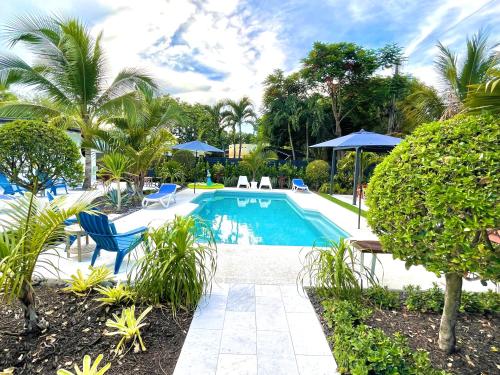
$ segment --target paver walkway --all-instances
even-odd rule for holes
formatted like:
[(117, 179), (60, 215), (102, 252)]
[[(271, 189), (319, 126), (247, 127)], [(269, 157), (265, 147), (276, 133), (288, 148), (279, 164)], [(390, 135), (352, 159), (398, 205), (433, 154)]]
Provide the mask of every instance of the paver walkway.
[(221, 284), (214, 286), (211, 296), (204, 299), (196, 311), (175, 370), (174, 375), (241, 375), (245, 374), (274, 375), (327, 375), (336, 374), (336, 365), (319, 322), (308, 298), (299, 294), (296, 285)]

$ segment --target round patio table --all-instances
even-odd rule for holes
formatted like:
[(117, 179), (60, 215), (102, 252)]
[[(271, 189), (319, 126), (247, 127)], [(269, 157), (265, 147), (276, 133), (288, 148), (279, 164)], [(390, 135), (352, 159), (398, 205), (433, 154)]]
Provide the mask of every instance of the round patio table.
[(82, 227), (78, 223), (71, 225), (65, 227), (66, 239), (66, 247), (67, 257), (70, 258), (70, 236), (75, 235), (77, 243), (77, 248), (78, 262), (82, 262), (82, 255), (81, 236), (85, 234), (86, 240), (86, 245), (89, 245), (89, 240), (88, 235)]

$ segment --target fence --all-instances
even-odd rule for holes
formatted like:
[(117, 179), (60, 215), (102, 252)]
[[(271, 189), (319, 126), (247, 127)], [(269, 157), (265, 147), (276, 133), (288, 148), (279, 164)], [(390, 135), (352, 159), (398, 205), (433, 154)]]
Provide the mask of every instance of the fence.
[[(223, 165), (232, 164), (238, 164), (242, 159), (238, 158), (216, 157), (205, 157), (205, 161), (211, 166), (214, 164), (219, 163)], [(268, 163), (269, 166), (279, 167), (281, 165), (289, 163), (298, 168), (302, 168), (307, 166), (308, 162), (304, 160), (269, 160)]]

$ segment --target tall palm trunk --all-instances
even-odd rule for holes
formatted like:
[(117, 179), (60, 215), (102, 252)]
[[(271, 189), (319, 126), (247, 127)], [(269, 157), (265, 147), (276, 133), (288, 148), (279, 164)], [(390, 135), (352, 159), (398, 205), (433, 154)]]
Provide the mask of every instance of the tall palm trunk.
[(239, 123), (239, 147), (238, 158), (241, 158), (242, 144), (242, 134), (241, 123)]
[(84, 168), (85, 174), (84, 178), (83, 189), (87, 190), (91, 188), (92, 184), (92, 149), (88, 148), (85, 148), (85, 161)]
[(287, 124), (289, 139), (292, 152), (292, 157), (294, 161), (296, 160), (294, 147), (293, 144), (293, 140), (292, 136), (291, 127), (290, 121), (287, 121)]

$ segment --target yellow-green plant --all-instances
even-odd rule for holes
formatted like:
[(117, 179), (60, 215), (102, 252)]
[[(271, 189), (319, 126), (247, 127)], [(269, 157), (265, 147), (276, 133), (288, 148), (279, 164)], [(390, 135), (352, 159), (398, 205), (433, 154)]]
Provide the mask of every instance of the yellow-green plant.
[(133, 301), (135, 296), (135, 292), (126, 284), (119, 283), (113, 287), (109, 287), (99, 286), (94, 289), (103, 296), (96, 299), (98, 301), (102, 303), (102, 305), (116, 305), (125, 304)]
[(67, 292), (71, 292), (79, 296), (83, 296), (91, 290), (97, 286), (103, 283), (112, 279), (112, 272), (105, 266), (95, 267), (89, 266), (90, 273), (86, 278), (83, 274), (79, 268), (76, 274), (71, 275), (71, 280), (68, 280), (69, 286), (62, 290)]
[[(46, 328), (46, 323), (39, 319), (36, 309), (34, 290), (32, 286), (33, 277), (36, 265), (48, 268), (57, 268), (51, 262), (40, 258), (42, 254), (60, 243), (64, 236), (64, 221), (72, 216), (89, 209), (92, 196), (85, 196), (70, 206), (62, 205), (58, 207), (54, 204), (44, 204), (35, 195), (26, 192), (24, 196), (7, 203), (7, 207), (2, 208), (2, 217), (0, 221), (0, 300), (8, 304), (17, 298), (23, 307), (26, 329), (30, 331)], [(60, 199), (58, 204), (63, 203)]]
[(103, 375), (111, 368), (111, 363), (107, 363), (105, 366), (98, 370), (98, 367), (103, 358), (103, 354), (100, 354), (92, 365), (91, 361), (91, 357), (89, 355), (85, 355), (83, 361), (83, 367), (81, 371), (75, 363), (74, 370), (75, 368), (75, 373), (69, 371), (64, 369), (57, 370), (57, 375)]
[(115, 354), (122, 354), (124, 347), (127, 342), (132, 341), (132, 345), (134, 348), (134, 352), (138, 352), (140, 350), (145, 351), (146, 349), (140, 334), (140, 329), (146, 324), (142, 322), (152, 309), (152, 306), (150, 306), (140, 314), (138, 318), (135, 317), (135, 305), (130, 306), (130, 307), (122, 309), (120, 316), (113, 314), (113, 319), (108, 319), (106, 323), (106, 327), (117, 329), (114, 331), (104, 333), (109, 336), (116, 335), (121, 336), (121, 339), (115, 349)]

